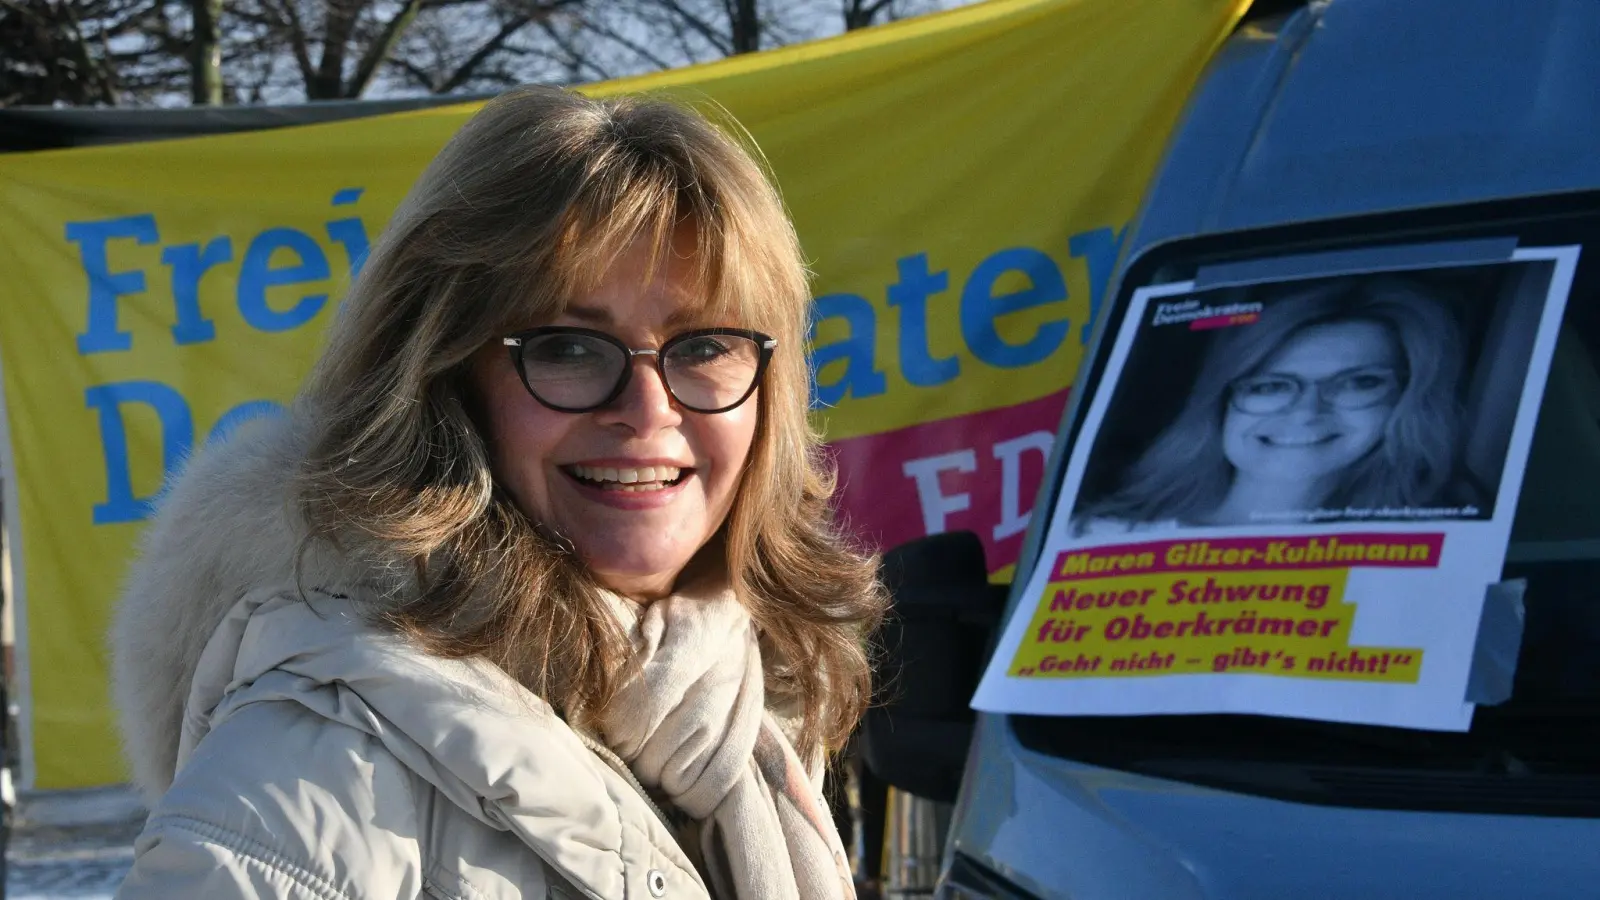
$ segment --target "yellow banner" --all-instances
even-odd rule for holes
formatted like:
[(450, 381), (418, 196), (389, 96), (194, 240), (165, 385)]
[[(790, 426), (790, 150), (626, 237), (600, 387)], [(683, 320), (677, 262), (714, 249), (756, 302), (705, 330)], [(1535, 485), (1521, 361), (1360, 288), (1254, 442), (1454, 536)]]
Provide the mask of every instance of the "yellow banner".
[[(885, 545), (952, 527), (979, 531), (995, 569), (1014, 561), (1052, 433), (1125, 231), (1193, 81), (1248, 0), (997, 0), (794, 48), (587, 88), (593, 94), (664, 89), (718, 102), (740, 120), (768, 155), (816, 272), (818, 400), (845, 479), (842, 502), (855, 527)], [(464, 105), (328, 124), (201, 138), (0, 156), (0, 346), (9, 447), (5, 477), (15, 556), (27, 785), (48, 789), (99, 784), (123, 778), (108, 702), (104, 632), (124, 564), (167, 475), (193, 446), (247, 418), (271, 412), (290, 400), (352, 273), (417, 173), (476, 106)]]

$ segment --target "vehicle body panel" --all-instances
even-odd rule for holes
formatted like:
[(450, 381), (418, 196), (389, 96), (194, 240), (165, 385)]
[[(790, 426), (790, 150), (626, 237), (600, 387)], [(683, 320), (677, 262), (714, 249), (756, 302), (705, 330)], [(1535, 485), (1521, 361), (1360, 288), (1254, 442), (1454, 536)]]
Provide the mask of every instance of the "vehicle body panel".
[[(1278, 19), (1247, 21), (1217, 53), (1196, 91), (1127, 241), (1116, 281), (1144, 256), (1187, 239), (1293, 224), (1600, 188), (1600, 4), (1581, 0), (1530, 0), (1510, 6), (1491, 0), (1335, 0), (1312, 3)], [(1317, 806), (1229, 792), (1106, 769), (1037, 753), (1020, 744), (1007, 716), (980, 713), (947, 847), (1038, 897), (1101, 900), (1116, 898), (1277, 898), (1294, 896), (1566, 898), (1600, 893), (1600, 819), (1398, 811)], [(1067, 456), (1059, 438), (1008, 605), (1014, 608), (1038, 550)], [(1077, 397), (1064, 422), (1063, 436), (1076, 415)], [(1114, 284), (1110, 299), (1129, 286)]]
[(1125, 898), (1267, 900), (1295, 897), (1419, 898), (1514, 897), (1524, 900), (1565, 900), (1600, 892), (1600, 820), (1374, 810), (1308, 805), (1227, 792), (1090, 766), (1035, 753), (1019, 744), (1002, 716), (982, 716), (953, 826), (953, 847), (1036, 896), (1053, 900), (1121, 900)]

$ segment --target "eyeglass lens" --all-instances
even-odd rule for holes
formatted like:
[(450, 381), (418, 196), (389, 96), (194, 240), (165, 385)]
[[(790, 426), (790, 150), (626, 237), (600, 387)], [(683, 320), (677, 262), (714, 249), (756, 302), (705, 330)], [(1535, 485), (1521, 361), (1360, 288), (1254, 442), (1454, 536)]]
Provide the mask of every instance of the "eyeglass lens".
[[(628, 372), (632, 359), (623, 349), (601, 338), (584, 334), (556, 333), (529, 338), (522, 344), (521, 359), (528, 388), (542, 401), (552, 406), (573, 410), (598, 407), (609, 399)], [(760, 368), (761, 348), (757, 342), (741, 335), (708, 334), (670, 341), (662, 349), (659, 366), (668, 390), (681, 405), (697, 411), (716, 411), (737, 404), (750, 392)]]
[(1323, 401), (1336, 408), (1350, 410), (1367, 408), (1388, 400), (1400, 386), (1400, 374), (1389, 368), (1372, 368), (1343, 373), (1313, 382), (1295, 375), (1275, 374), (1244, 378), (1234, 383), (1232, 391), (1232, 404), (1243, 413), (1266, 415), (1281, 412), (1294, 406), (1308, 390), (1315, 390)]

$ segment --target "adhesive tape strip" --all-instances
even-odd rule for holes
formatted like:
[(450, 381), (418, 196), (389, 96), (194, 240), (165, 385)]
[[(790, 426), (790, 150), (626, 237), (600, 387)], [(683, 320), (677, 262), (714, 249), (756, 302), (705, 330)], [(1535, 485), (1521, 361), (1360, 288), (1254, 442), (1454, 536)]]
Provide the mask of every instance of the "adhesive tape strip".
[(1528, 584), (1522, 578), (1490, 584), (1487, 589), (1464, 700), (1479, 705), (1496, 705), (1510, 698), (1519, 655), (1525, 620), (1524, 595)]

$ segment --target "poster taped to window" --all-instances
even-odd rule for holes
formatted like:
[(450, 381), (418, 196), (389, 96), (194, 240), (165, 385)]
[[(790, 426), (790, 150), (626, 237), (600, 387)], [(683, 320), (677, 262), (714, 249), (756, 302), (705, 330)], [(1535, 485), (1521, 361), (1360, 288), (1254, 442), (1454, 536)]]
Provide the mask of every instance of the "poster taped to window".
[(1486, 587), (1499, 579), (1531, 438), (1579, 247), (1524, 247), (1493, 263), (1318, 273), (1199, 288), (1191, 281), (1135, 290), (1088, 403), (1037, 563), (972, 704), (984, 711), (1060, 715), (1247, 713), (1441, 730), (1466, 730), (1474, 709), (1465, 697)]

